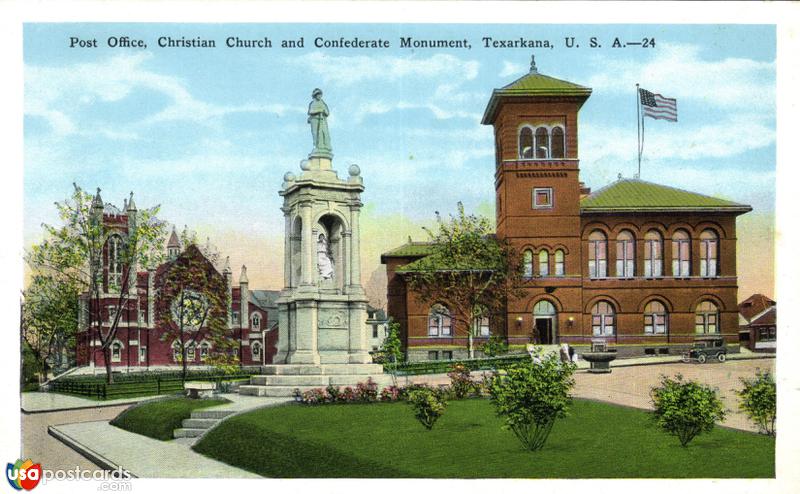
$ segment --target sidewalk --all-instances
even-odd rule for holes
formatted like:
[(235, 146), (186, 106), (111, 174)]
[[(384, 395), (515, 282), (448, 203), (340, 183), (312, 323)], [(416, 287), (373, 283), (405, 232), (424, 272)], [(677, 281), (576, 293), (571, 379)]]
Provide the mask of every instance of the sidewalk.
[(96, 400), (63, 394), (48, 392), (26, 392), (21, 394), (21, 410), (25, 413), (38, 413), (78, 409), (89, 408), (108, 407), (126, 404), (131, 404), (150, 399), (155, 398), (155, 396), (150, 396), (126, 398), (113, 400)]
[(49, 433), (72, 448), (90, 458), (102, 468), (112, 470), (121, 467), (137, 478), (260, 478), (260, 476), (206, 457), (191, 450), (188, 446), (170, 441), (161, 441), (129, 432), (113, 426), (105, 421), (96, 421), (54, 426), (48, 428)]
[[(103, 468), (112, 470), (121, 467), (136, 477), (147, 478), (260, 478), (260, 476), (206, 457), (190, 449), (195, 440), (183, 440), (161, 441), (127, 431), (110, 425), (108, 421), (92, 421), (87, 422), (48, 426), (49, 434)], [(234, 413), (225, 418), (247, 411), (270, 406), (274, 406), (293, 401), (293, 398), (266, 398), (233, 394), (220, 395), (230, 400), (229, 403), (202, 409), (204, 411), (229, 411)]]

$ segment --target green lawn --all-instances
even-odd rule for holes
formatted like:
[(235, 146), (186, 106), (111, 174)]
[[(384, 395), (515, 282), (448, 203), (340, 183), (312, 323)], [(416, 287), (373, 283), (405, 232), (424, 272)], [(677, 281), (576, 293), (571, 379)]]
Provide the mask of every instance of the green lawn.
[(543, 449), (537, 452), (526, 452), (511, 431), (501, 430), (502, 423), (487, 400), (474, 399), (452, 402), (431, 431), (426, 431), (414, 418), (406, 403), (386, 403), (359, 405), (333, 405), (314, 407), (291, 405), (262, 409), (230, 418), (205, 436), (193, 449), (206, 455), (268, 477), (304, 478), (319, 477), (518, 478), (677, 478), (774, 477), (774, 438), (720, 428), (694, 439), (687, 448), (681, 447), (677, 438), (665, 434), (656, 429), (649, 414), (643, 411), (584, 400), (575, 400), (569, 417), (558, 422)]
[(183, 419), (189, 418), (193, 410), (224, 404), (230, 400), (224, 399), (191, 399), (183, 397), (177, 397), (168, 399), (156, 400), (129, 408), (112, 420), (111, 424), (128, 431), (161, 440), (173, 440), (173, 430), (181, 427)]

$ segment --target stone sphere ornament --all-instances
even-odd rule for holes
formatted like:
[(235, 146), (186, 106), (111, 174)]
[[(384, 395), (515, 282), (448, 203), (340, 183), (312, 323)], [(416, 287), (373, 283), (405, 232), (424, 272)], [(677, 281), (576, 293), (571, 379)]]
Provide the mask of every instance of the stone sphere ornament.
[(304, 171), (309, 171), (311, 166), (309, 160), (301, 160), (300, 164), (300, 168)]
[(295, 175), (291, 172), (287, 172), (284, 176), (283, 178), (285, 182), (291, 182), (295, 180), (296, 179)]
[(354, 177), (359, 176), (361, 171), (359, 166), (356, 164), (351, 164), (348, 170), (350, 176)]

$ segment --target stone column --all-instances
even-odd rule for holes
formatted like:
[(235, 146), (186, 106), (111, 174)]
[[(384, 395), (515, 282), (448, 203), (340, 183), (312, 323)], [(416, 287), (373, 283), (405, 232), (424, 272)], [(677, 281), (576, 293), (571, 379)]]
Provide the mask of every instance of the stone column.
[(348, 330), (349, 342), (349, 348), (348, 363), (363, 364), (372, 363), (372, 359), (367, 350), (366, 326), (366, 302), (349, 302), (349, 326)]
[[(342, 251), (341, 257), (344, 265), (350, 263), (352, 236), (350, 231), (343, 231), (341, 243)], [(344, 270), (343, 277), (343, 287), (346, 293), (351, 283), (351, 274), (349, 266)]]
[(278, 332), (277, 352), (273, 359), (273, 364), (281, 364), (286, 363), (289, 351), (289, 310), (287, 304), (279, 304), (278, 309)]
[(350, 285), (354, 288), (356, 292), (361, 292), (360, 255), (360, 234), (359, 219), (361, 203), (356, 202), (350, 205), (351, 246), (350, 251)]
[(285, 228), (284, 251), (284, 288), (288, 288), (291, 286), (292, 266), (291, 259), (292, 251), (291, 247), (292, 237), (291, 215), (289, 210), (282, 208), (285, 218)]
[(301, 249), (302, 251), (302, 285), (310, 286), (312, 283), (312, 277), (314, 246), (311, 221), (311, 204), (307, 203), (303, 203), (300, 207), (301, 211), (302, 229)]

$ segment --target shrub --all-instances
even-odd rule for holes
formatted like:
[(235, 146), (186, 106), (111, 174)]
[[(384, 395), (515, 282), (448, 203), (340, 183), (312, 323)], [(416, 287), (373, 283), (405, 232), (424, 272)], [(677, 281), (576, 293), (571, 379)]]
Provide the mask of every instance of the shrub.
[(340, 402), (351, 403), (357, 401), (357, 396), (356, 392), (352, 386), (347, 386), (340, 392), (339, 399)]
[(571, 401), (570, 390), (574, 384), (572, 377), (576, 365), (570, 363), (562, 363), (556, 354), (550, 354), (539, 363), (527, 362), (509, 366), (504, 373), (495, 372), (488, 383), (488, 390), (497, 415), (505, 419), (505, 428), (510, 429), (528, 450), (534, 451), (542, 448), (557, 418), (564, 418)]
[(492, 335), (482, 346), (482, 350), (485, 355), (491, 357), (502, 355), (508, 353), (509, 349), (507, 341), (501, 336), (497, 335)]
[(654, 417), (658, 425), (666, 432), (679, 438), (681, 445), (685, 447), (694, 437), (704, 432), (709, 432), (713, 429), (715, 422), (723, 420), (725, 416), (725, 410), (716, 390), (710, 387), (691, 380), (683, 381), (682, 375), (678, 374), (674, 380), (662, 375), (660, 386), (652, 388), (650, 393), (654, 407)]
[(409, 391), (407, 400), (413, 409), (416, 418), (427, 430), (431, 430), (435, 423), (444, 413), (447, 403), (440, 394), (429, 388), (423, 387)]
[(314, 388), (316, 389), (309, 390), (302, 393), (302, 403), (308, 405), (315, 405), (322, 404), (326, 402), (328, 397), (324, 389), (320, 388)]
[(451, 380), (451, 388), (453, 396), (457, 399), (462, 399), (475, 392), (478, 387), (477, 383), (472, 380), (469, 369), (461, 363), (456, 363), (448, 374)]
[(370, 376), (366, 383), (360, 381), (357, 385), (355, 393), (357, 401), (368, 402), (372, 402), (377, 401), (378, 397), (378, 386)]
[(339, 400), (340, 392), (339, 387), (329, 384), (326, 388), (327, 401), (332, 402), (336, 402)]
[(392, 385), (383, 389), (380, 394), (380, 401), (386, 401), (391, 402), (398, 401), (401, 397), (401, 389), (396, 386)]
[(741, 378), (744, 388), (737, 392), (741, 400), (739, 407), (747, 416), (757, 424), (761, 433), (775, 436), (776, 406), (776, 385), (773, 376), (768, 372), (757, 371), (755, 378), (751, 379)]

